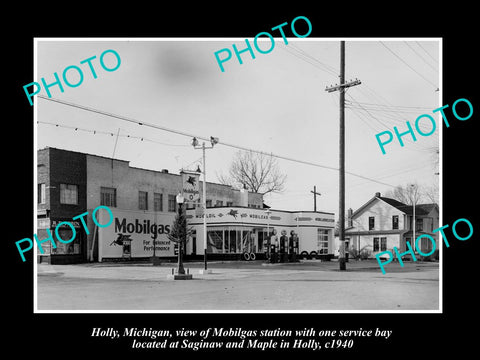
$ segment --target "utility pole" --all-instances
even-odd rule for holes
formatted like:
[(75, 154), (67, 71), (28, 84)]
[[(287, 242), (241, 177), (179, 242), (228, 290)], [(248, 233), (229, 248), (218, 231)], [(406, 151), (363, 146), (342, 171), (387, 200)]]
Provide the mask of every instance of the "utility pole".
[(345, 249), (345, 170), (345, 94), (346, 88), (361, 84), (361, 81), (357, 79), (356, 80), (345, 83), (345, 41), (340, 41), (340, 84), (325, 88), (327, 92), (340, 91), (339, 109), (340, 107), (339, 116), (339, 164), (339, 238), (340, 242), (339, 257), (339, 264), (340, 270), (346, 270)]
[(321, 195), (320, 193), (316, 192), (316, 187), (315, 185), (313, 191), (310, 192), (313, 193), (314, 197), (314, 210), (316, 213), (317, 209), (316, 202), (316, 197), (317, 195)]

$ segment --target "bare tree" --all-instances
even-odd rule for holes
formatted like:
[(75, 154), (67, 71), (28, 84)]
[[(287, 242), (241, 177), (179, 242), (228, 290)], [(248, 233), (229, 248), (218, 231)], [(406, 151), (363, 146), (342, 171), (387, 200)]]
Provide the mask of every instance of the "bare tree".
[(386, 192), (385, 197), (392, 198), (401, 202), (408, 205), (412, 205), (415, 201), (416, 204), (422, 203), (434, 203), (438, 205), (438, 184), (434, 184), (431, 186), (421, 186), (415, 183), (416, 184), (407, 184), (403, 186), (401, 184), (393, 189)]
[(276, 159), (272, 156), (267, 155), (250, 151), (238, 151), (235, 155), (229, 170), (228, 176), (220, 175), (217, 174), (217, 178), (221, 183), (229, 185), (239, 185), (251, 191), (259, 193), (263, 195), (267, 194), (271, 192), (278, 193), (283, 191), (286, 180), (286, 174), (282, 174), (279, 169)]
[(423, 190), (426, 201), (436, 204), (438, 207), (439, 203), (439, 186), (437, 182), (432, 185), (424, 188)]

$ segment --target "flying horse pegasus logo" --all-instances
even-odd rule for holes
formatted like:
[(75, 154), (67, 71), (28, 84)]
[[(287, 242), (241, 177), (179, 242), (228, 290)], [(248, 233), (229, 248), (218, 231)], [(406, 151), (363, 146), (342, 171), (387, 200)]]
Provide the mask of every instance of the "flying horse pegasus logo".
[(236, 219), (238, 214), (238, 211), (236, 210), (230, 210), (227, 214), (227, 215), (231, 215), (232, 216)]
[(189, 176), (187, 181), (185, 182), (190, 184), (193, 186), (191, 187), (196, 187), (196, 178), (192, 176)]
[(112, 246), (112, 245), (117, 246), (115, 245), (123, 246), (124, 241), (129, 241), (133, 240), (129, 237), (132, 235), (126, 235), (119, 233), (117, 239), (116, 239), (109, 245)]

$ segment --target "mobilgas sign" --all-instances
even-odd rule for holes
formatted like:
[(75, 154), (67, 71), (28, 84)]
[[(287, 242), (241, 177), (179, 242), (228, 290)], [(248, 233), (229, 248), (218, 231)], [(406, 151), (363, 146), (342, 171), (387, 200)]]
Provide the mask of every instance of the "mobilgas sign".
[(209, 225), (223, 223), (245, 224), (267, 226), (265, 225), (280, 226), (309, 226), (334, 227), (334, 214), (314, 212), (290, 212), (271, 210), (267, 214), (264, 209), (237, 207), (219, 207), (217, 208), (207, 208), (205, 214), (197, 213), (196, 210), (187, 210), (187, 220), (190, 225), (194, 225), (203, 224), (203, 217), (205, 216)]
[(127, 219), (124, 217), (121, 221), (117, 218), (115, 218), (115, 232), (127, 233), (148, 234), (162, 234), (166, 233), (166, 234), (170, 233), (170, 225), (166, 225), (151, 223), (150, 220), (143, 220), (143, 223), (138, 220), (140, 219), (135, 219), (135, 223), (129, 222), (127, 224)]
[(200, 202), (199, 179), (199, 174), (195, 172), (188, 172), (182, 171), (182, 192), (186, 202), (195, 203)]
[(167, 234), (169, 234), (175, 217), (175, 213), (131, 211), (112, 209), (113, 215), (113, 227), (99, 229), (99, 261), (105, 258), (137, 258), (153, 256), (155, 247), (155, 256), (162, 257), (167, 257), (174, 256), (174, 244), (168, 239)]

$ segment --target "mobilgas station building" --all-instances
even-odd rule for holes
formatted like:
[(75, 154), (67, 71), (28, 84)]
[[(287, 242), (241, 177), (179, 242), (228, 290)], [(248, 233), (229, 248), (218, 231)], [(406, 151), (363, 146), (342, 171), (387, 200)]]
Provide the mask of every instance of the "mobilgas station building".
[[(56, 248), (48, 241), (42, 243), (43, 254), (37, 250), (37, 261), (55, 264), (116, 261), (138, 261), (149, 260), (154, 256), (164, 260), (175, 259), (178, 250), (168, 237), (178, 210), (176, 195), (185, 193), (186, 183), (196, 187), (195, 192), (202, 193), (203, 183), (198, 177), (173, 174), (166, 170), (156, 171), (131, 167), (128, 161), (48, 147), (37, 151), (37, 233), (39, 240), (47, 238), (47, 228), (54, 235), (57, 224), (68, 220), (75, 228), (75, 239), (67, 244), (56, 241)], [(297, 254), (319, 258), (332, 258), (334, 253), (334, 214), (318, 211), (287, 211), (271, 209), (265, 205), (261, 194), (233, 188), (222, 184), (206, 182), (206, 210), (196, 202), (186, 204), (187, 225), (192, 231), (183, 251), (185, 261), (203, 259), (205, 246), (209, 260), (245, 260), (245, 253), (254, 254), (252, 258), (265, 259), (268, 233), (270, 242), (280, 241), (283, 233), (289, 238), (294, 231), (298, 237)], [(112, 225), (98, 228), (91, 218), (92, 210), (101, 205), (108, 206), (113, 216)], [(64, 239), (70, 239), (73, 235), (71, 227), (58, 228), (59, 235)], [(90, 214), (85, 218), (88, 229), (88, 234), (84, 230), (80, 221), (72, 218), (86, 212)], [(107, 211), (98, 211), (97, 216), (99, 224), (108, 224)], [(204, 223), (206, 223), (206, 242), (204, 236)], [(188, 188), (185, 198), (189, 200)], [(271, 237), (275, 229), (276, 237)]]

